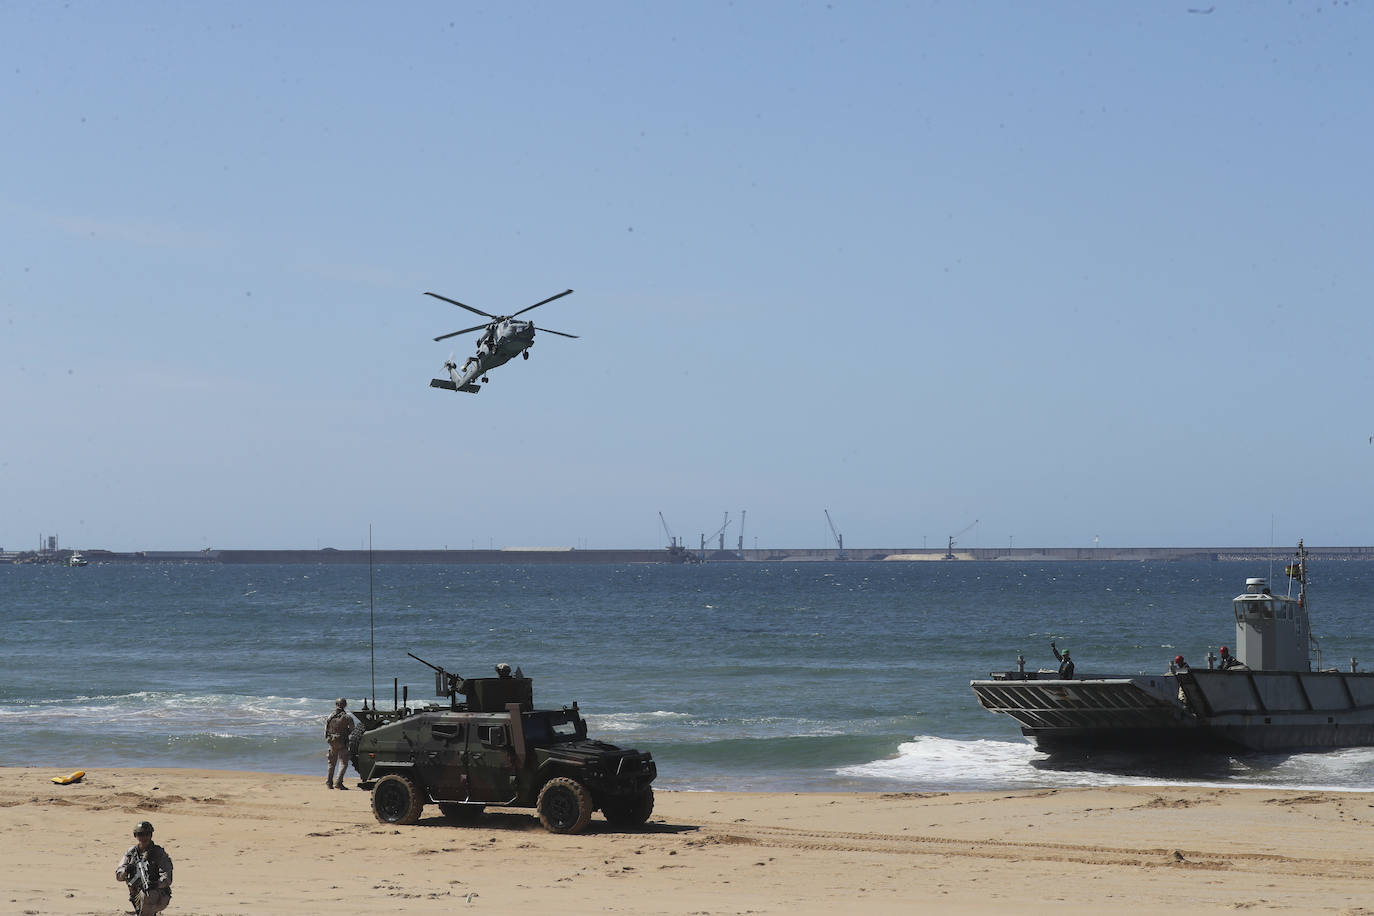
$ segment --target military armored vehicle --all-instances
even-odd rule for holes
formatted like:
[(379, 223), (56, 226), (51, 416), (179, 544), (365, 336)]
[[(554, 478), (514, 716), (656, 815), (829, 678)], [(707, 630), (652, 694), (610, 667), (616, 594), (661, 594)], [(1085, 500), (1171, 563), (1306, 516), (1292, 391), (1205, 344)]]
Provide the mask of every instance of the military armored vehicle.
[(497, 677), (463, 678), (410, 654), (434, 670), (436, 696), (445, 696), (449, 703), (409, 709), (408, 698), (387, 712), (366, 706), (356, 712), (361, 728), (355, 731), (353, 759), (366, 788), (372, 788), (372, 809), (379, 822), (404, 825), (418, 822), (425, 804), (436, 803), (444, 816), (455, 823), (472, 823), (490, 806), (534, 808), (542, 825), (552, 833), (576, 834), (584, 831), (596, 809), (615, 827), (639, 827), (647, 821), (653, 810), (656, 766), (650, 754), (589, 739), (577, 702), (557, 709), (535, 709), (530, 679), (497, 664)]

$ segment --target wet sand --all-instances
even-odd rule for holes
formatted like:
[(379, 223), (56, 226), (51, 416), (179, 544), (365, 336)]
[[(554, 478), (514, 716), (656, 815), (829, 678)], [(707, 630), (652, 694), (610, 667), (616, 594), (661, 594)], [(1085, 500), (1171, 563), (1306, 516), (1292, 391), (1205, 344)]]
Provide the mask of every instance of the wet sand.
[(240, 772), (135, 768), (91, 771), (80, 784), (54, 786), (50, 768), (0, 768), (0, 830), (6, 851), (0, 871), (0, 912), (21, 914), (117, 914), (126, 897), (112, 875), (137, 820), (149, 819), (176, 864), (171, 916), (246, 916), (250, 914), (509, 913), (740, 914), (779, 913), (1088, 913), (1118, 912), (1374, 914), (1374, 794), (1206, 788), (1057, 789), (947, 794), (759, 794), (658, 792), (655, 814), (641, 832), (615, 831), (597, 814), (585, 835), (549, 835), (526, 809), (494, 809), (473, 827), (452, 826), (430, 805), (418, 826), (394, 827), (376, 822), (365, 790), (329, 791), (318, 778)]

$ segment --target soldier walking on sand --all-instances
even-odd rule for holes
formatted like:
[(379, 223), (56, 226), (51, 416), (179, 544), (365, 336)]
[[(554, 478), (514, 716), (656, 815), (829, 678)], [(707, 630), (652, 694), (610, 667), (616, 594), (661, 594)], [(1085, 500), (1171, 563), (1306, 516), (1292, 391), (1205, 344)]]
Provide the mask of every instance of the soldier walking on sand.
[[(329, 717), (326, 724), (325, 737), (329, 748), (328, 755), (329, 767), (327, 781), (328, 788), (346, 789), (343, 780), (350, 758), (349, 740), (356, 722), (346, 709), (347, 702), (345, 698), (339, 698), (336, 702), (336, 709)], [(340, 766), (337, 784), (334, 775), (336, 765)]]
[(124, 855), (115, 872), (115, 880), (127, 883), (130, 901), (135, 916), (152, 916), (163, 911), (170, 904), (173, 863), (163, 847), (152, 842), (153, 827), (149, 821), (142, 821), (135, 826), (133, 832), (136, 842)]

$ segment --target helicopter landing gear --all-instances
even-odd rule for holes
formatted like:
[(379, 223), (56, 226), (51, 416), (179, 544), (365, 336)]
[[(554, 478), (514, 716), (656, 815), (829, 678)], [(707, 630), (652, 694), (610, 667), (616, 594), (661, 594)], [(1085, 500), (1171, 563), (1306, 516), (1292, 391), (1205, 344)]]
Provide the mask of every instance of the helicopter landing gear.
[(522, 358), (526, 360), (530, 359), (529, 358), (529, 354), (528, 350), (524, 350), (526, 351), (522, 351)]
[(488, 383), (489, 379), (484, 375), (481, 380), (484, 383)]

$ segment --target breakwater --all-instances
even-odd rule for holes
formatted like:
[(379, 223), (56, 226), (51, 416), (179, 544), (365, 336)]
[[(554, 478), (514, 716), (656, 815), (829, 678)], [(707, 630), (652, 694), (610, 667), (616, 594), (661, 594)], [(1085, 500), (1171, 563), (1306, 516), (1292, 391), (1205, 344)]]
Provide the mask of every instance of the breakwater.
[[(81, 551), (90, 563), (155, 562), (240, 564), (494, 564), (529, 565), (564, 564), (614, 564), (835, 562), (943, 562), (982, 561), (1035, 562), (1089, 561), (1096, 562), (1192, 561), (1279, 561), (1292, 556), (1292, 547), (1160, 547), (960, 548), (948, 554), (944, 548), (896, 548), (848, 548), (842, 553), (834, 548), (760, 548), (736, 550), (532, 548), (480, 549), (384, 549), (380, 550), (306, 549), (210, 549), (195, 551), (143, 551), (123, 552), (95, 549)], [(1308, 547), (1313, 561), (1374, 561), (1374, 547), (1356, 546)], [(17, 554), (0, 556), (0, 562), (64, 562), (71, 550), (44, 554)]]

